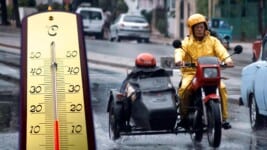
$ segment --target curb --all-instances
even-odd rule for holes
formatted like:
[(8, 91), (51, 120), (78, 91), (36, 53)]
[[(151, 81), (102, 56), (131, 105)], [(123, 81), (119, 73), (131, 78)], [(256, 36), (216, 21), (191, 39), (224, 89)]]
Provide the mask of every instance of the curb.
[(15, 46), (7, 44), (0, 43), (0, 46), (11, 48), (18, 49), (18, 50), (22, 47), (18, 46)]

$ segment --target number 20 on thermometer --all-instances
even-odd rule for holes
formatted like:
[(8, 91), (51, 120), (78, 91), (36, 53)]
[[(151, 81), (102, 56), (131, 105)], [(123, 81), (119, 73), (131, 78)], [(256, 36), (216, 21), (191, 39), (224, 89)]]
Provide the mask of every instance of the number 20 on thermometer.
[(96, 149), (92, 113), (88, 73), (87, 61), (83, 36), (81, 19), (79, 15), (72, 13), (57, 11), (49, 11), (35, 14), (34, 14), (23, 19), (22, 25), (21, 74), (20, 123), (20, 150), (74, 150), (92, 150)]

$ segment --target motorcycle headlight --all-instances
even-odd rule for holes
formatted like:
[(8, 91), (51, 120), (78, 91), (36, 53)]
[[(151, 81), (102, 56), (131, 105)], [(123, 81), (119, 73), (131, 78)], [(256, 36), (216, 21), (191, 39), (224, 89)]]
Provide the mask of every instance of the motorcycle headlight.
[(204, 68), (204, 78), (216, 78), (218, 75), (218, 70), (215, 68)]

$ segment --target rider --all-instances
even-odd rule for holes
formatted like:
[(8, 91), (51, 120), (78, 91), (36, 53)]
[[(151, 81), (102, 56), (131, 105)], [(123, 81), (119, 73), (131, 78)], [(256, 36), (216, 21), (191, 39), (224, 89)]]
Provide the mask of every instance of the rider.
[(127, 76), (125, 80), (123, 82), (121, 87), (120, 92), (123, 93), (126, 91), (127, 91), (127, 85), (130, 80), (133, 81), (137, 79), (138, 78), (142, 78), (160, 76), (169, 76), (169, 74), (163, 69), (157, 66), (156, 65), (156, 59), (151, 53), (143, 52), (145, 53), (141, 53), (136, 57), (135, 62), (135, 66), (132, 70)]
[[(193, 63), (196, 63), (197, 58), (203, 56), (214, 56), (218, 57), (221, 61), (225, 58), (228, 57), (225, 61), (225, 64), (229, 67), (233, 67), (234, 65), (233, 61), (229, 56), (229, 54), (225, 48), (218, 39), (210, 35), (210, 33), (208, 30), (208, 26), (206, 21), (206, 17), (201, 14), (196, 13), (192, 15), (188, 18), (187, 23), (189, 31), (189, 35), (182, 40), (182, 48), (175, 49), (174, 58), (175, 56), (175, 64), (178, 66), (183, 66), (184, 62), (188, 62), (193, 61)], [(189, 89), (190, 83), (195, 75), (196, 70), (191, 68), (181, 68), (182, 76), (181, 84), (178, 90), (178, 94), (181, 101), (181, 120), (180, 124), (184, 126), (186, 125), (187, 105), (188, 107), (190, 93)], [(231, 128), (231, 124), (227, 121), (228, 115), (228, 97), (226, 88), (224, 83), (221, 81), (219, 89), (220, 94), (221, 98), (222, 108), (222, 120), (223, 118), (222, 126), (225, 130)]]

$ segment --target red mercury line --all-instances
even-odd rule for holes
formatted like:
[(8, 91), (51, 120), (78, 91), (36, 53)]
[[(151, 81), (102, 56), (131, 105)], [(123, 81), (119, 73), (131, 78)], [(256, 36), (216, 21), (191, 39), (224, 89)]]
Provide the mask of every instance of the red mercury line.
[(54, 123), (54, 139), (55, 147), (54, 148), (55, 150), (59, 150), (59, 124), (58, 120), (55, 120)]
[(50, 46), (51, 46), (52, 60), (51, 69), (52, 67), (52, 72), (53, 88), (53, 98), (54, 102), (53, 100), (54, 106), (54, 150), (58, 150), (60, 149), (59, 146), (60, 148), (59, 139), (59, 122), (58, 118), (57, 103), (58, 105), (57, 93), (56, 89), (57, 87), (56, 78), (56, 74), (57, 66), (55, 54), (55, 42), (53, 41)]

